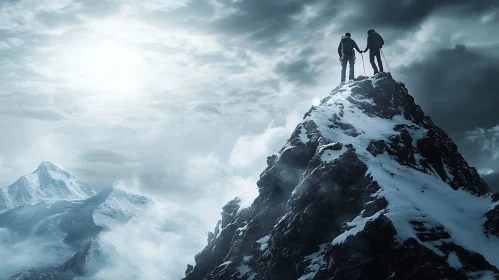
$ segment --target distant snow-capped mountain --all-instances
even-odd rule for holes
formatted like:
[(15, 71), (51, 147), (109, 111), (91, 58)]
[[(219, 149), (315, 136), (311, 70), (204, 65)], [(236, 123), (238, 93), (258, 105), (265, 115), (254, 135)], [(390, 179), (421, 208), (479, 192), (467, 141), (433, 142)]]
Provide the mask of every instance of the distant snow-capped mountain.
[(78, 275), (92, 273), (99, 267), (104, 266), (108, 248), (101, 248), (99, 241), (99, 234), (104, 231), (111, 230), (118, 225), (126, 223), (148, 209), (152, 202), (149, 198), (128, 192), (116, 187), (107, 188), (96, 194), (92, 186), (81, 181), (68, 172), (50, 162), (44, 162), (31, 174), (20, 178), (17, 182), (6, 188), (0, 197), (0, 201), (7, 201), (0, 215), (0, 249), (9, 250), (18, 258), (23, 258), (27, 255), (36, 262), (11, 266), (0, 266), (0, 279), (72, 279)]
[(73, 175), (50, 161), (46, 161), (41, 163), (35, 171), (29, 175), (23, 176), (10, 186), (0, 189), (0, 211), (26, 205), (33, 205), (40, 202), (47, 201), (72, 200), (79, 200), (86, 199), (96, 194), (93, 186), (83, 182)]

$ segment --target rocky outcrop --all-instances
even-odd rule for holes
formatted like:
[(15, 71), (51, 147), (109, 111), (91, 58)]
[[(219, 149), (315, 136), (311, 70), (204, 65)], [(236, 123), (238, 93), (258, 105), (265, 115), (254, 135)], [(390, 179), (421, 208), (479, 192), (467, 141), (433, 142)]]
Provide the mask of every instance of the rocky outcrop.
[[(491, 202), (488, 187), (474, 168), (470, 167), (459, 153), (456, 146), (443, 130), (437, 127), (414, 101), (403, 84), (393, 80), (390, 74), (382, 73), (372, 78), (362, 77), (338, 87), (317, 106), (312, 107), (281, 150), (267, 159), (268, 166), (261, 175), (258, 183), (259, 195), (250, 207), (241, 209), (237, 197), (223, 207), (222, 218), (208, 238), (208, 244), (195, 258), (195, 267), (188, 266), (185, 280), (218, 279), (411, 279), (469, 279), (499, 275), (496, 266), (499, 261), (484, 252), (486, 237), (481, 226), (492, 232), (498, 221), (492, 218), (486, 226), (477, 221), (469, 225), (456, 224), (465, 201), (469, 201), (470, 209), (485, 212)], [(470, 227), (479, 232), (478, 241), (484, 243), (473, 248), (463, 237)]]
[(484, 227), (485, 231), (487, 234), (491, 234), (499, 237), (499, 205), (487, 212), (485, 216), (486, 218), (486, 222), (484, 223)]

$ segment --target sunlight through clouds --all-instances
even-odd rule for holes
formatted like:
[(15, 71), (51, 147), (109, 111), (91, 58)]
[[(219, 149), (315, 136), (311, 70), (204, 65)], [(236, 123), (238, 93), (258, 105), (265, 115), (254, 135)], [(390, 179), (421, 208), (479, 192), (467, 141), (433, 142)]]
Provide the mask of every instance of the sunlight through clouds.
[(42, 64), (52, 66), (54, 76), (63, 79), (71, 90), (76, 91), (83, 89), (90, 92), (95, 92), (103, 99), (126, 99), (127, 96), (141, 93), (145, 86), (147, 69), (146, 64), (141, 55), (140, 50), (136, 50), (111, 40), (98, 41), (78, 42), (72, 45), (64, 46), (63, 51)]

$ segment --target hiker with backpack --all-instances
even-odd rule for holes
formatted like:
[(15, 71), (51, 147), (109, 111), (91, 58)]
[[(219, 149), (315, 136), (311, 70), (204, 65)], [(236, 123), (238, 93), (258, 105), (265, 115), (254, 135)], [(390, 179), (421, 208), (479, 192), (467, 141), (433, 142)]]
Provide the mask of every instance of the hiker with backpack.
[(375, 63), (374, 58), (376, 57), (378, 63), (379, 69), (379, 71), (383, 72), (383, 66), (381, 58), (380, 51), (383, 45), (384, 45), (384, 41), (382, 37), (376, 32), (372, 29), (371, 28), (368, 32), (367, 46), (365, 50), (362, 52), (367, 52), (368, 48), (371, 51), (369, 52), (370, 62), (374, 70), (374, 74), (378, 74), (378, 69)]
[(349, 63), (349, 80), (353, 79), (354, 76), (355, 53), (354, 49), (360, 53), (362, 52), (359, 48), (355, 41), (351, 38), (351, 34), (346, 32), (345, 36), (342, 36), (340, 43), (338, 47), (338, 53), (340, 57), (341, 67), (342, 65), (341, 76), (341, 83), (345, 82), (346, 76), (346, 71), (347, 63)]

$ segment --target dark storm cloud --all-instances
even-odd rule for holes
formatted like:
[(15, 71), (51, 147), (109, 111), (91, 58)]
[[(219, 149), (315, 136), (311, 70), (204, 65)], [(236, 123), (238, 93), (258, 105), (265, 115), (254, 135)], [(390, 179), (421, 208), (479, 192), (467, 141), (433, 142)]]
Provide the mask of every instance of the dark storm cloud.
[(310, 47), (302, 50), (297, 56), (290, 59), (282, 61), (277, 64), (274, 69), (276, 73), (283, 74), (289, 81), (296, 82), (304, 84), (314, 84), (316, 81), (319, 75), (324, 70), (320, 67), (328, 62), (329, 56), (318, 59), (311, 61), (316, 50)]
[(302, 1), (296, 0), (276, 1), (255, 0), (251, 1), (241, 1), (233, 2), (227, 6), (235, 11), (228, 15), (214, 21), (214, 28), (233, 35), (240, 36), (248, 36), (250, 40), (263, 41), (279, 41), (279, 35), (289, 30), (293, 25), (295, 21), (292, 16), (299, 16), (303, 11), (306, 4), (315, 1)]
[(496, 79), (499, 75), (499, 56), (495, 55), (486, 48), (468, 48), (462, 45), (458, 45), (452, 49), (443, 49), (427, 57), (421, 62), (399, 68), (396, 74), (398, 79), (405, 82), (410, 92), (425, 111), (439, 125), (452, 135), (462, 135), (476, 127), (489, 128), (499, 124), (499, 84)]
[(108, 163), (115, 164), (121, 164), (128, 160), (127, 159), (126, 157), (122, 155), (112, 151), (102, 150), (92, 150), (90, 151), (86, 151), (80, 154), (80, 158), (85, 161), (92, 162)]
[(405, 1), (380, 0), (370, 1), (330, 1), (323, 2), (326, 3), (318, 19), (327, 20), (338, 14), (338, 10), (348, 10), (350, 6), (354, 9), (343, 20), (339, 22), (340, 26), (345, 27), (366, 26), (389, 27), (399, 29), (406, 29), (417, 25), (427, 18), (429, 15), (438, 10), (446, 11), (450, 15), (458, 15), (467, 17), (474, 16), (480, 16), (485, 12), (498, 7), (498, 0), (440, 0), (436, 1), (432, 0), (415, 1), (411, 0)]
[(483, 175), (482, 178), (486, 181), (490, 188), (492, 192), (499, 192), (499, 173), (494, 173), (487, 175)]
[[(218, 1), (225, 5), (221, 10), (220, 17), (201, 28), (213, 32), (221, 33), (221, 38), (232, 40), (242, 40), (244, 47), (267, 53), (285, 49), (304, 49), (324, 41), (326, 29), (331, 28), (337, 33), (352, 32), (360, 47), (365, 48), (366, 31), (371, 28), (379, 29), (386, 41), (392, 44), (412, 32), (416, 32), (429, 16), (439, 13), (448, 18), (472, 18), (478, 22), (486, 14), (498, 8), (497, 0), (485, 0), (481, 1), (467, 0), (414, 1), (410, 0), (404, 1), (379, 0), (373, 1), (349, 0), (310, 0), (304, 1), (290, 0), (276, 1), (254, 0), (253, 1)], [(313, 51), (308, 57), (304, 55), (284, 59), (276, 63), (274, 70), (277, 74), (283, 75), (287, 80), (311, 85), (325, 68), (321, 69), (320, 64), (328, 61), (310, 61), (309, 57), (314, 55)], [(334, 53), (335, 41), (328, 56)]]
[[(499, 122), (499, 84), (496, 79), (499, 75), (499, 54), (496, 50), (499, 46), (493, 43), (481, 46), (468, 47), (464, 45), (457, 45), (453, 48), (439, 50), (425, 57), (421, 61), (396, 69), (395, 78), (404, 82), (416, 101), (431, 118), (438, 125), (448, 132), (458, 146), (461, 153), (471, 166), (475, 166), (480, 170), (489, 170), (497, 172), (499, 167), (499, 160), (496, 153), (497, 126)], [(496, 181), (493, 175), (485, 176), (492, 189)]]
[(465, 136), (459, 135), (454, 138), (460, 152), (471, 166), (475, 166), (489, 185), (492, 190), (499, 191), (499, 152), (497, 148), (497, 144), (499, 139), (499, 126), (491, 130), (479, 129), (469, 132), (464, 135)]
[[(417, 1), (408, 0), (404, 1), (380, 0), (371, 1), (351, 0), (312, 0), (304, 1), (290, 0), (276, 1), (254, 0), (245, 0), (227, 3), (227, 8), (235, 11), (214, 21), (214, 28), (237, 37), (246, 37), (253, 41), (272, 45), (282, 43), (282, 37), (287, 34), (293, 39), (299, 40), (305, 35), (323, 27), (327, 24), (335, 24), (338, 30), (347, 29), (357, 31), (363, 31), (373, 27), (387, 28), (406, 31), (411, 28), (416, 27), (430, 15), (435, 12), (441, 12), (449, 16), (457, 16), (464, 18), (480, 16), (498, 9), (499, 5), (497, 0), (443, 0), (435, 1), (431, 0)], [(307, 8), (316, 11), (303, 21), (306, 16)]]

